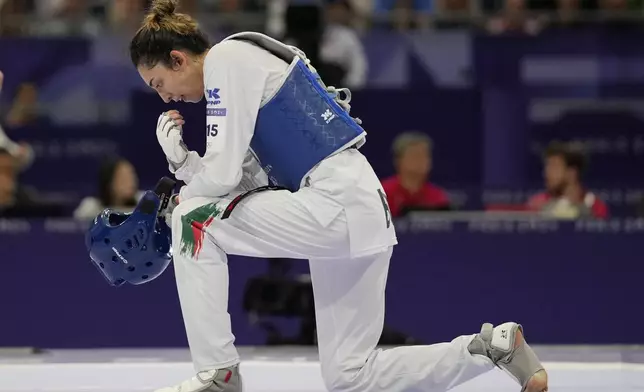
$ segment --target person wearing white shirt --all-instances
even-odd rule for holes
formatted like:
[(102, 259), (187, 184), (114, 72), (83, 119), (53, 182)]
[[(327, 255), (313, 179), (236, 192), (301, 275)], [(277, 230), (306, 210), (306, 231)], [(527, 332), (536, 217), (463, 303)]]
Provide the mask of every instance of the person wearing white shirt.
[[(26, 143), (17, 143), (10, 138), (8, 136), (2, 126), (0, 124), (0, 149), (3, 149), (9, 152), (9, 154), (15, 158), (19, 169), (23, 171), (30, 167), (34, 161), (35, 155), (32, 147)], [(4, 75), (2, 71), (0, 71), (0, 93), (2, 90), (4, 79)]]
[(326, 9), (326, 18), (327, 22), (322, 37), (320, 58), (324, 61), (331, 64), (337, 64), (343, 69), (345, 73), (342, 84), (347, 87), (353, 89), (363, 88), (366, 84), (368, 69), (368, 64), (366, 54), (363, 45), (357, 32), (350, 24), (353, 11), (351, 3), (347, 0), (329, 0)]
[(228, 280), (227, 255), (308, 259), (314, 293), (319, 353), (323, 379), (328, 390), (383, 392), (446, 390), (498, 366), (510, 372), (526, 392), (547, 391), (547, 374), (524, 339), (521, 326), (510, 322), (495, 327), (485, 323), (480, 333), (458, 337), (449, 343), (376, 350), (383, 327), (385, 308), (385, 290), (390, 258), (397, 240), (385, 194), (373, 169), (358, 149), (365, 143), (365, 130), (349, 114), (350, 91), (324, 85), (303, 52), (258, 33), (237, 33), (212, 47), (191, 16), (175, 13), (176, 0), (155, 0), (142, 26), (130, 44), (130, 56), (141, 77), (166, 102), (207, 100), (206, 151), (202, 157), (187, 148), (182, 139), (183, 131), (195, 132), (176, 109), (160, 114), (155, 134), (176, 178), (185, 182), (165, 216), (171, 227), (175, 275), (187, 335), (196, 376), (158, 392), (240, 392), (243, 386), (228, 311)]
[(80, 220), (92, 220), (106, 208), (110, 208), (116, 211), (125, 213), (131, 212), (143, 196), (143, 192), (138, 189), (138, 177), (132, 164), (128, 161), (122, 158), (111, 158), (102, 163), (98, 175), (98, 191), (96, 196), (90, 196), (83, 198), (73, 213), (74, 218)]

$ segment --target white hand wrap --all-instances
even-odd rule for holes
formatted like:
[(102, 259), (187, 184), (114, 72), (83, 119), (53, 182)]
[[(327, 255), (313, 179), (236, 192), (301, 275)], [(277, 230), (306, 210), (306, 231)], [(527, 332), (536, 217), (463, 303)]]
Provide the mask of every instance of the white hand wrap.
[(176, 167), (181, 167), (187, 157), (188, 153), (187, 148), (182, 138), (182, 128), (174, 123), (174, 120), (164, 112), (159, 116), (156, 133), (158, 141), (168, 160)]

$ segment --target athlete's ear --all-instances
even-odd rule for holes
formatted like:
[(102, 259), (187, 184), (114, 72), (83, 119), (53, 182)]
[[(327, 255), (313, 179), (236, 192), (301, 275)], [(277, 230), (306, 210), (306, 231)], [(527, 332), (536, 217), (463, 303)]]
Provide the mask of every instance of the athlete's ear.
[(180, 70), (186, 63), (186, 57), (185, 53), (176, 50), (172, 50), (170, 53), (171, 60), (172, 64), (172, 68), (175, 72), (176, 71)]

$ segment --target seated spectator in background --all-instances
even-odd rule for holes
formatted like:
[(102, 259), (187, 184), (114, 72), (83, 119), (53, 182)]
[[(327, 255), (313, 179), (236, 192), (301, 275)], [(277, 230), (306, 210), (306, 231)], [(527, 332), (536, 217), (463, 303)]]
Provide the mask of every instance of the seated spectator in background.
[(98, 197), (87, 197), (82, 200), (80, 204), (74, 212), (74, 218), (82, 220), (92, 220), (106, 208), (111, 208), (120, 212), (131, 212), (136, 205), (142, 194), (138, 189), (138, 178), (134, 168), (131, 163), (121, 158), (117, 158), (106, 161), (101, 167), (99, 172)]
[(550, 27), (562, 27), (566, 28), (575, 27), (582, 27), (586, 25), (582, 19), (582, 12), (586, 10), (584, 8), (589, 6), (589, 2), (582, 0), (557, 0), (557, 3), (555, 17), (549, 24)]
[(574, 145), (561, 143), (552, 143), (546, 150), (544, 160), (544, 175), (546, 190), (529, 199), (528, 206), (530, 210), (537, 211), (558, 218), (565, 219), (588, 218), (606, 219), (608, 215), (608, 206), (594, 194), (586, 189), (581, 181), (587, 166), (587, 160), (583, 151)]
[[(33, 163), (34, 153), (30, 145), (23, 143), (16, 143), (8, 137), (1, 125), (0, 128), (0, 149), (6, 150), (17, 160), (18, 168), (23, 171)], [(0, 71), (0, 93), (2, 90), (4, 79), (4, 75), (2, 71)]]
[[(286, 30), (281, 40), (286, 44), (296, 46), (304, 52), (315, 67), (318, 73), (328, 86), (345, 87), (343, 83), (348, 76), (347, 72), (345, 52), (346, 43), (334, 43), (325, 38), (327, 31), (324, 10), (318, 2), (312, 3), (308, 1), (289, 3), (285, 11)], [(335, 39), (346, 39), (346, 35), (338, 38), (335, 33)], [(326, 43), (326, 49), (323, 57), (323, 47)], [(326, 61), (327, 57), (331, 57), (331, 62)], [(338, 53), (342, 58), (339, 64)], [(334, 51), (340, 49), (339, 53)]]
[(285, 30), (282, 37), (282, 41), (286, 44), (295, 46), (303, 51), (315, 66), (319, 73), (328, 85), (336, 85), (334, 80), (327, 81), (330, 77), (325, 74), (325, 63), (320, 59), (322, 37), (324, 32), (323, 9), (316, 3), (302, 2), (295, 3), (288, 3), (285, 10)]
[(144, 8), (144, 3), (140, 0), (113, 0), (107, 4), (107, 23), (111, 31), (129, 35), (136, 31), (140, 22)]
[(392, 217), (404, 216), (407, 212), (415, 210), (448, 210), (450, 206), (448, 195), (444, 190), (428, 182), (428, 178), (432, 168), (432, 141), (426, 134), (418, 132), (412, 132), (399, 135), (393, 143), (394, 162), (397, 174), (382, 181), (383, 188), (386, 194)]
[(528, 0), (506, 0), (504, 6), (496, 16), (489, 19), (487, 26), (487, 30), (491, 33), (495, 34), (508, 33), (515, 33), (536, 34), (541, 31), (543, 24), (543, 20), (533, 17), (528, 8)]
[(6, 125), (11, 128), (18, 128), (35, 124), (46, 120), (40, 116), (38, 108), (38, 93), (35, 85), (29, 83), (25, 83), (20, 86), (8, 114), (6, 118)]
[(88, 35), (95, 36), (99, 35), (100, 29), (100, 22), (92, 18), (88, 18), (88, 14), (91, 10), (90, 3), (95, 3), (87, 0), (39, 0), (35, 3), (39, 21), (35, 24), (30, 24), (29, 33), (37, 35), (69, 36), (72, 35)]
[(326, 84), (353, 89), (362, 88), (366, 83), (368, 67), (366, 55), (361, 41), (355, 29), (351, 27), (351, 22), (354, 12), (349, 0), (327, 0), (326, 13), (326, 26), (323, 32), (320, 57), (328, 66), (335, 65), (340, 69), (340, 77), (332, 78), (341, 82), (333, 85), (332, 80), (326, 81), (325, 75), (321, 74)]
[(8, 138), (4, 130), (0, 125), (0, 149), (5, 150), (16, 159), (17, 169), (21, 171), (27, 169), (33, 162), (34, 158), (34, 154), (33, 150), (29, 144), (25, 143), (17, 143)]
[(474, 21), (472, 17), (472, 5), (474, 0), (435, 0), (437, 5), (436, 14), (441, 15), (441, 18), (434, 21), (434, 27), (441, 29), (460, 29), (470, 27)]
[(11, 36), (18, 36), (24, 34), (25, 30), (24, 23), (20, 23), (27, 14), (31, 10), (27, 1), (23, 0), (0, 0), (0, 36), (6, 37)]
[(17, 159), (6, 149), (0, 148), (0, 217), (7, 218), (33, 218), (56, 217), (64, 216), (65, 212), (64, 206), (56, 203), (51, 203), (39, 197), (35, 191), (27, 187), (20, 184), (18, 180), (18, 174), (20, 170), (20, 165)]
[(642, 10), (642, 0), (597, 0), (598, 7), (602, 12), (602, 19), (603, 25), (610, 28), (623, 29), (640, 29), (642, 25), (640, 17)]

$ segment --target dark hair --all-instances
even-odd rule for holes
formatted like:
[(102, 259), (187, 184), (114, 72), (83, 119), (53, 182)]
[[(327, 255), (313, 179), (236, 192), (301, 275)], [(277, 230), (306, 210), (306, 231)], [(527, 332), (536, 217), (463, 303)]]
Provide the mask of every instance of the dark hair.
[[(112, 190), (114, 177), (119, 165), (124, 163), (128, 163), (128, 161), (119, 157), (112, 157), (106, 159), (102, 164), (99, 170), (98, 189), (98, 194), (101, 204), (106, 207), (113, 206), (113, 194)], [(134, 197), (131, 199), (125, 201), (126, 206), (131, 207), (136, 206), (136, 201)]]
[(133, 63), (136, 67), (143, 65), (151, 68), (160, 63), (171, 68), (173, 64), (173, 60), (170, 54), (171, 50), (180, 50), (189, 52), (195, 55), (200, 55), (207, 51), (211, 46), (205, 34), (200, 30), (196, 21), (188, 15), (175, 12), (178, 0), (154, 0), (148, 13), (145, 17), (142, 25), (135, 35), (130, 44), (130, 56)]
[(588, 166), (588, 159), (582, 147), (572, 143), (552, 142), (547, 147), (544, 155), (546, 158), (553, 157), (560, 157), (568, 168), (576, 169), (580, 177), (586, 170)]

